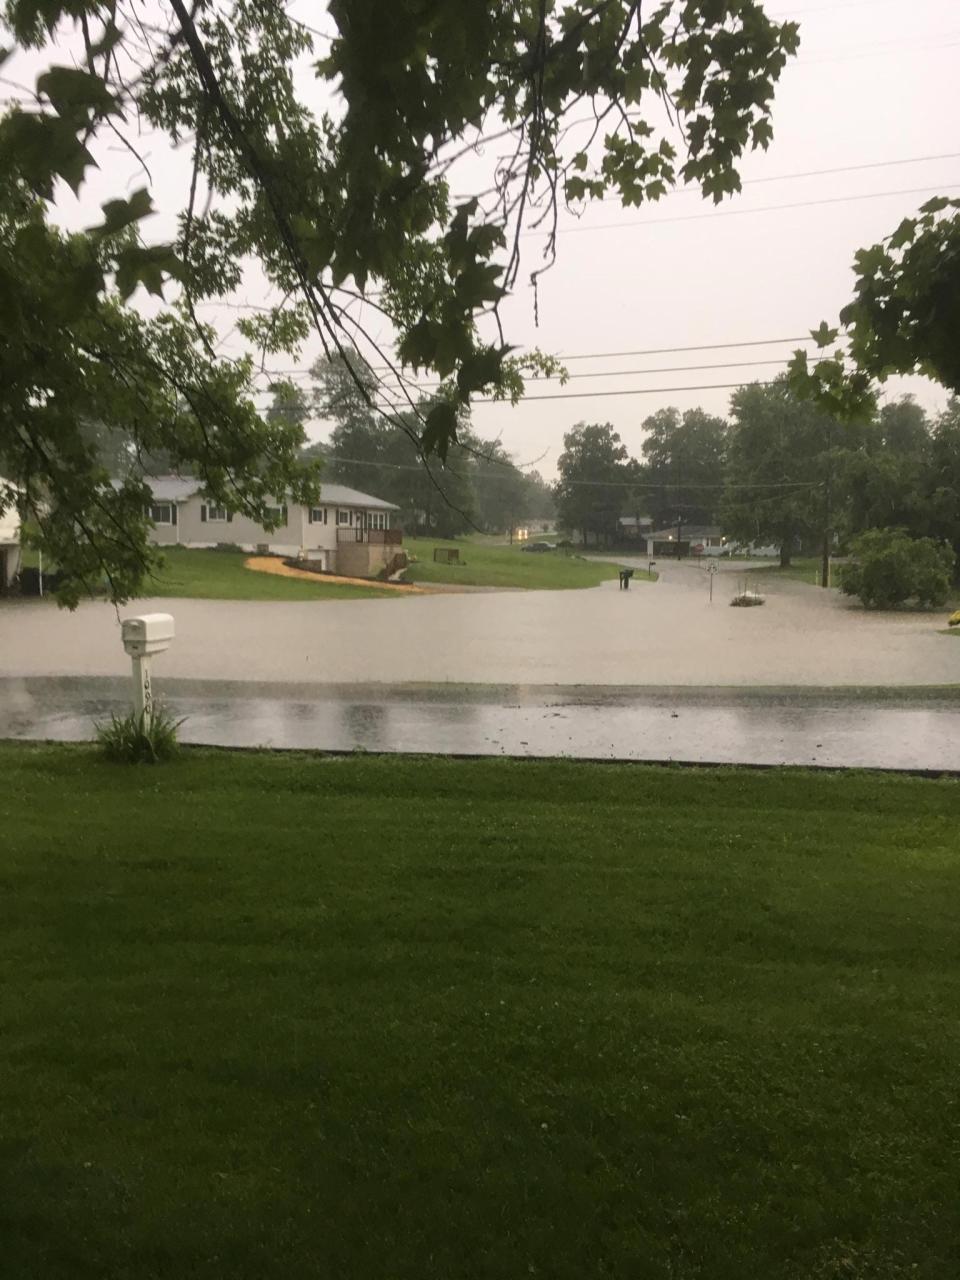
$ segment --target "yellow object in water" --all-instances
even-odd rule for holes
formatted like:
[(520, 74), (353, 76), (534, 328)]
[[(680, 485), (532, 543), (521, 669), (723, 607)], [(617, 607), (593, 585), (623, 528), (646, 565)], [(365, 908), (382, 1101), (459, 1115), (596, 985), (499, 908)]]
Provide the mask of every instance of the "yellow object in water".
[(952, 614), (948, 620), (948, 625), (952, 627), (955, 626), (960, 626), (960, 609)]

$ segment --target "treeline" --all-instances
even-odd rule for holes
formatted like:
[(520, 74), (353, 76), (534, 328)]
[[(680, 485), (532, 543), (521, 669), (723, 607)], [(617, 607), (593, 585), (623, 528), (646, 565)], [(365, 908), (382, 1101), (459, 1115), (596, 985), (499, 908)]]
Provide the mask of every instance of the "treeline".
[(357, 356), (351, 360), (357, 378), (337, 359), (322, 359), (313, 366), (311, 392), (289, 385), (276, 387), (273, 406), (266, 415), (298, 416), (302, 422), (314, 414), (334, 424), (328, 442), (310, 446), (304, 453), (325, 458), (324, 479), (350, 486), (396, 504), (401, 510), (401, 522), (406, 532), (448, 537), (475, 530), (506, 534), (533, 521), (552, 522), (556, 516), (553, 490), (536, 471), (520, 470), (499, 443), (478, 438), (466, 421), (460, 423), (457, 443), (452, 446), (443, 466), (435, 456), (426, 466), (416, 444), (421, 425), (413, 412), (396, 411), (385, 417), (369, 406), (383, 395), (370, 368)]
[(643, 421), (646, 436), (640, 459), (632, 458), (610, 424), (579, 424), (565, 436), (556, 489), (559, 525), (589, 542), (612, 543), (618, 539), (620, 516), (650, 518), (656, 528), (717, 524), (731, 540), (778, 546), (784, 564), (799, 551), (817, 551), (866, 530), (897, 528), (950, 545), (960, 556), (960, 401), (952, 397), (946, 410), (932, 419), (910, 396), (886, 403), (868, 421), (842, 423), (793, 393), (784, 377), (770, 384), (749, 384), (733, 393), (729, 420), (693, 410), (664, 409)]

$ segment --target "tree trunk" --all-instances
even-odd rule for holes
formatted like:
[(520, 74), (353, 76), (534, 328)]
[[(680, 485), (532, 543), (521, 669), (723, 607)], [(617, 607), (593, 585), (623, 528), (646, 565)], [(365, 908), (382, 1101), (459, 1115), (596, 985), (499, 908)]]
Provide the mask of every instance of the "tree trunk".
[(780, 546), (780, 568), (785, 569), (790, 567), (792, 554), (792, 540), (788, 538), (783, 541)]

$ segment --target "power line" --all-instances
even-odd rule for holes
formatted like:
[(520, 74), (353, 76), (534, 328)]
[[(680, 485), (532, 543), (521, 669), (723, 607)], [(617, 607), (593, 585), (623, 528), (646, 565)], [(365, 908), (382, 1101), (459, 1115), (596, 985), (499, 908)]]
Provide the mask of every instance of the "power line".
[[(804, 336), (789, 336), (779, 338), (707, 344), (694, 344), (668, 347), (587, 353), (559, 354), (555, 357), (562, 362), (585, 360), (626, 358), (704, 351), (741, 349), (751, 347), (813, 342), (814, 338), (809, 333)], [(681, 368), (692, 370), (727, 367), (747, 367), (764, 364), (777, 364), (781, 361), (751, 360), (726, 364), (667, 367), (645, 370), (624, 370), (619, 372), (625, 375), (633, 372), (644, 373), (681, 371)], [(310, 370), (296, 369), (267, 370), (269, 377), (296, 376), (310, 377)], [(615, 376), (616, 370), (607, 375), (602, 373), (575, 374), (570, 377)], [(392, 372), (387, 366), (370, 366), (372, 372)], [(270, 389), (265, 387), (253, 389), (253, 394), (271, 394)], [(838, 341), (843, 340), (843, 335), (838, 335)]]
[[(841, 174), (960, 158), (960, 152), (873, 162), (813, 170), (743, 179), (742, 186)], [(666, 193), (669, 196), (691, 194), (702, 189), (699, 183), (691, 186), (672, 190)], [(612, 201), (620, 198), (616, 192), (602, 197), (602, 202)]]
[[(765, 366), (783, 366), (785, 361), (781, 359), (702, 364), (679, 366), (663, 366), (646, 369), (630, 369), (569, 374), (566, 379), (601, 378), (693, 371)], [(530, 381), (535, 382), (561, 379), (561, 374), (531, 376)], [(444, 384), (435, 382), (416, 384), (415, 390), (426, 390), (438, 388)]]
[[(819, 480), (808, 482), (762, 482), (738, 484), (718, 483), (684, 483), (679, 487), (684, 490), (779, 489), (817, 488), (824, 482)], [(582, 487), (623, 488), (655, 492), (676, 489), (675, 482), (671, 479), (657, 482), (574, 480), (565, 483), (570, 486)], [(403, 464), (364, 459), (346, 458), (332, 452), (322, 454), (323, 461), (390, 470), (423, 473), (422, 464)], [(502, 462), (503, 467), (511, 467), (522, 472), (522, 468), (513, 462)], [(479, 479), (494, 479), (495, 477), (480, 474)]]
[[(575, 399), (654, 394), (677, 392), (738, 388), (746, 384), (741, 382), (726, 384), (702, 384), (691, 386), (678, 386), (591, 392), (555, 393), (533, 396), (524, 395), (520, 404), (541, 400)], [(490, 397), (474, 399), (473, 404), (484, 404), (493, 403), (511, 405), (510, 400), (497, 400)], [(750, 385), (768, 386), (773, 384), (769, 381), (754, 381)]]
[[(666, 223), (684, 221), (723, 218), (841, 203), (845, 204), (867, 200), (897, 196), (935, 193), (946, 190), (956, 189), (960, 183), (947, 183), (924, 187), (793, 202), (771, 206), (761, 206), (751, 209), (720, 210), (707, 213), (680, 215), (623, 222), (557, 228), (557, 235), (643, 227)], [(537, 236), (545, 233), (532, 231), (521, 232), (522, 236)]]
[[(564, 361), (621, 358), (680, 353), (691, 351), (721, 350), (770, 345), (781, 345), (789, 343), (809, 343), (815, 340), (810, 333), (801, 337), (785, 337), (781, 338), (708, 344), (699, 344), (650, 349), (579, 354), (557, 354), (556, 359)], [(387, 366), (370, 366), (373, 372), (389, 371)]]

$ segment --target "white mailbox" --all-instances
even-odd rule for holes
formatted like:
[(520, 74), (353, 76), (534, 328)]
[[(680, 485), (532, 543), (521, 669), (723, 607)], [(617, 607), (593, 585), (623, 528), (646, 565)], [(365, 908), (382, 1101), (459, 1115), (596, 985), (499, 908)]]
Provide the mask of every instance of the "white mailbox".
[(141, 717), (152, 717), (154, 713), (154, 702), (151, 672), (151, 657), (169, 648), (175, 633), (173, 616), (165, 613), (154, 613), (122, 620), (121, 627), (122, 640), (126, 653), (132, 658), (134, 701), (135, 710)]
[(126, 653), (132, 657), (143, 657), (163, 652), (170, 646), (175, 634), (173, 616), (165, 613), (154, 613), (122, 620), (122, 639)]

